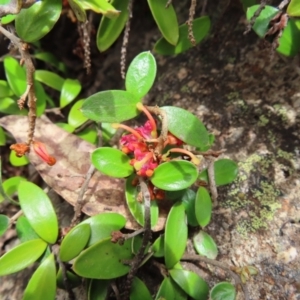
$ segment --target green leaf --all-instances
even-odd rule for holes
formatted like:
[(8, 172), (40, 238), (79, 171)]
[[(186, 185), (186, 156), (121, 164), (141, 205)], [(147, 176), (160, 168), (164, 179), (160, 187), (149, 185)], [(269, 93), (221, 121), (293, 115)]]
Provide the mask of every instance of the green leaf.
[(193, 272), (185, 270), (171, 269), (173, 270), (169, 270), (169, 272), (172, 278), (188, 295), (194, 299), (201, 300), (206, 300), (208, 299), (209, 287), (208, 285), (200, 276)]
[(18, 237), (22, 243), (30, 240), (39, 239), (39, 237), (30, 224), (26, 217), (22, 216), (20, 216), (17, 221), (16, 225), (16, 229)]
[(153, 175), (150, 179), (153, 185), (163, 190), (172, 191), (181, 190), (186, 188), (192, 185), (196, 181), (198, 174), (197, 169), (195, 165), (187, 161), (172, 161), (161, 164), (154, 171)]
[(140, 100), (130, 93), (126, 91), (118, 90), (110, 90), (108, 91), (103, 91), (95, 94), (86, 99), (81, 109), (84, 116), (92, 120), (99, 122), (116, 123), (125, 121), (135, 117), (139, 114), (139, 112), (136, 107), (136, 105)]
[(118, 231), (125, 226), (126, 221), (125, 217), (119, 214), (115, 213), (103, 213), (96, 215), (87, 219), (80, 223), (83, 224), (89, 224), (91, 229), (91, 233), (88, 245), (89, 246), (93, 245), (98, 242), (109, 237), (111, 237), (111, 233), (114, 231)]
[[(138, 192), (137, 186), (133, 186), (132, 182), (136, 175), (132, 173), (132, 176), (131, 176), (126, 179), (125, 192), (126, 201), (131, 214), (138, 223), (142, 226), (144, 226), (144, 212), (145, 210), (143, 200), (142, 201), (138, 200), (139, 190)], [(151, 227), (155, 226), (158, 220), (159, 211), (158, 206), (156, 201), (151, 201), (151, 205), (150, 209), (151, 213)]]
[(62, 108), (69, 104), (70, 103), (77, 97), (80, 92), (82, 87), (79, 81), (77, 80), (70, 79), (66, 79), (63, 84), (62, 87), (60, 98), (60, 108)]
[(131, 251), (131, 239), (126, 240), (122, 246), (117, 243), (112, 243), (110, 238), (101, 241), (95, 244), (82, 252), (76, 259), (73, 266), (74, 271), (80, 276), (87, 278), (100, 279), (110, 279), (119, 277), (124, 275), (128, 273), (130, 269), (130, 266), (122, 263), (123, 259), (127, 261), (133, 258)]
[[(6, 136), (4, 131), (2, 127), (0, 127), (0, 146), (4, 146), (6, 143)], [(0, 194), (0, 198), (1, 200), (1, 196)]]
[(159, 289), (155, 299), (156, 300), (170, 299), (175, 300), (185, 300), (187, 299), (187, 295), (186, 294), (171, 278), (167, 277), (165, 277)]
[(85, 22), (87, 18), (86, 13), (81, 3), (77, 0), (68, 0), (68, 2), (70, 5), (78, 21), (83, 22)]
[(200, 232), (193, 237), (193, 243), (196, 250), (200, 255), (205, 256), (211, 259), (215, 259), (217, 257), (218, 253), (218, 249), (216, 244), (210, 235), (205, 232), (201, 230)]
[(213, 287), (210, 292), (210, 296), (211, 300), (235, 300), (236, 298), (236, 292), (235, 287), (231, 284), (227, 282), (220, 282)]
[(9, 14), (5, 16), (0, 18), (1, 24), (4, 25), (8, 24), (14, 20), (15, 20), (16, 15)]
[(56, 291), (56, 269), (54, 257), (54, 254), (50, 254), (41, 264), (34, 273), (31, 278), (26, 288), (22, 299), (25, 300), (40, 299), (47, 300), (51, 300), (55, 299)]
[(9, 222), (10, 220), (6, 215), (0, 214), (0, 237), (6, 232), (9, 226)]
[(110, 281), (108, 280), (100, 280), (92, 279), (94, 280), (90, 280), (90, 282), (88, 290), (88, 300), (106, 300), (107, 298), (108, 291), (110, 286)]
[(22, 9), (16, 17), (15, 21), (16, 29), (18, 35), (23, 41), (31, 43), (40, 39), (48, 33), (53, 27), (59, 18), (61, 14), (62, 4), (61, 0), (44, 0), (37, 2), (30, 7), (26, 9)]
[[(233, 161), (229, 159), (220, 159), (215, 162), (214, 163), (214, 174), (216, 186), (220, 186), (228, 184), (233, 182), (236, 178), (238, 174), (238, 164)], [(203, 181), (208, 182), (208, 174), (207, 169), (204, 169), (199, 175), (198, 179)]]
[(73, 228), (64, 238), (61, 244), (59, 253), (59, 257), (62, 262), (66, 262), (71, 260), (77, 256), (78, 256), (80, 252), (84, 249), (88, 242), (90, 237), (91, 231), (90, 225), (88, 224), (79, 224), (79, 225)]
[(287, 12), (289, 16), (294, 17), (300, 17), (300, 2), (297, 0), (291, 0), (287, 8)]
[(101, 126), (102, 132), (102, 136), (104, 143), (108, 143), (110, 140), (115, 134), (117, 130), (118, 129), (113, 128), (110, 123), (102, 123)]
[(95, 167), (98, 170), (102, 173), (109, 176), (117, 178), (121, 178), (126, 177), (132, 174), (134, 168), (130, 164), (130, 158), (125, 154), (121, 151), (117, 149), (109, 147), (102, 147), (93, 151), (91, 155), (91, 159), (92, 163)]
[[(66, 271), (66, 276), (69, 284), (71, 288), (72, 289), (82, 284), (82, 278), (78, 276), (72, 272), (68, 271)], [(60, 267), (59, 269), (56, 276), (57, 287), (62, 289), (66, 289), (64, 282), (64, 277), (62, 273), (62, 269)]]
[(98, 137), (97, 130), (94, 128), (88, 127), (86, 128), (85, 128), (76, 134), (77, 136), (86, 141), (92, 144), (96, 144), (98, 139)]
[(165, 263), (167, 268), (169, 269), (173, 267), (179, 261), (183, 254), (185, 250), (187, 241), (187, 226), (185, 218), (185, 212), (184, 205), (178, 202), (172, 206), (172, 207), (167, 218), (166, 223), (165, 230), (164, 249)]
[(35, 73), (35, 79), (52, 88), (56, 90), (61, 91), (64, 83), (64, 79), (58, 75), (56, 73), (44, 70), (36, 70)]
[(138, 277), (134, 277), (130, 293), (130, 300), (141, 300), (139, 299), (148, 300), (152, 300), (152, 297), (148, 289), (142, 280), (141, 281)]
[(196, 194), (193, 190), (189, 189), (188, 188), (182, 196), (181, 195), (181, 200), (185, 208), (185, 210), (187, 217), (187, 221), (190, 226), (198, 226), (198, 222), (196, 218), (195, 209), (195, 204)]
[(126, 90), (140, 99), (146, 95), (149, 91), (152, 86), (155, 79), (157, 69), (156, 62), (154, 57), (149, 50), (141, 53), (134, 58), (129, 67), (126, 75), (125, 82)]
[(70, 133), (73, 133), (75, 129), (74, 127), (66, 123), (58, 122), (60, 123), (56, 123), (57, 126)]
[(46, 242), (40, 239), (35, 239), (37, 240), (32, 240), (21, 244), (15, 247), (9, 251), (0, 258), (0, 276), (2, 276), (14, 273), (26, 268), (38, 259), (42, 255), (45, 250), (47, 246)]
[(34, 88), (37, 100), (36, 103), (36, 113), (38, 117), (42, 115), (44, 113), (46, 106), (46, 100), (47, 96), (41, 83), (35, 80), (34, 83)]
[(100, 13), (109, 18), (116, 18), (119, 14), (120, 12), (113, 7), (110, 3), (105, 0), (80, 0), (80, 2), (84, 9), (90, 9), (96, 12), (96, 13)]
[[(193, 46), (190, 41), (188, 35), (188, 28), (187, 24), (182, 24), (179, 28), (179, 38), (176, 46), (168, 43), (164, 37), (158, 40), (154, 47), (154, 51), (159, 54), (166, 55), (172, 55), (181, 53), (187, 50)], [(193, 34), (197, 44), (206, 37), (209, 31), (210, 27), (210, 20), (208, 16), (204, 16), (193, 20)]]
[(27, 156), (17, 157), (15, 151), (10, 151), (10, 153), (9, 160), (12, 165), (16, 167), (27, 165), (29, 162), (29, 160)]
[(11, 57), (5, 57), (4, 60), (4, 69), (7, 80), (10, 87), (14, 94), (18, 97), (19, 97), (25, 93), (27, 85), (26, 80), (26, 74), (24, 68), (20, 66), (19, 62), (15, 59)]
[(163, 257), (164, 255), (164, 234), (162, 234), (156, 239), (151, 248), (152, 253), (153, 251), (153, 256), (156, 257)]
[(8, 84), (7, 81), (4, 80), (0, 80), (0, 98), (8, 97), (13, 95), (13, 93)]
[(210, 146), (210, 142), (209, 135), (205, 127), (201, 121), (195, 116), (189, 112), (183, 109), (177, 107), (171, 106), (166, 106), (161, 108), (166, 112), (167, 116), (168, 124), (168, 130), (175, 136), (182, 141), (189, 145), (197, 147), (201, 152), (203, 148), (207, 149), (207, 146)]
[(56, 242), (58, 235), (58, 223), (55, 211), (49, 198), (45, 192), (41, 188), (30, 182), (24, 181), (20, 183), (18, 190), (20, 204), (22, 209), (30, 224), (39, 236), (49, 243), (53, 244)]
[(206, 188), (200, 186), (197, 192), (195, 204), (195, 212), (198, 223), (201, 227), (204, 227), (208, 225), (210, 221), (211, 217), (212, 209), (212, 203), (210, 195)]
[(80, 110), (85, 100), (83, 99), (76, 101), (76, 102), (71, 108), (69, 112), (68, 119), (68, 124), (76, 128), (80, 126), (85, 123), (88, 119), (88, 118), (83, 115), (81, 110)]
[(119, 17), (112, 19), (106, 17), (102, 17), (97, 33), (96, 43), (98, 48), (100, 52), (107, 50), (116, 40), (120, 35), (125, 25), (128, 18), (128, 11), (127, 7), (128, 7), (129, 0), (113, 0), (111, 3), (116, 9), (120, 11)]
[(14, 115), (27, 115), (28, 113), (29, 112), (25, 109), (20, 110), (19, 106), (18, 108), (17, 100), (12, 99), (12, 98), (7, 97), (5, 98), (0, 98), (0, 112), (5, 114)]
[(169, 2), (166, 0), (161, 1), (159, 0), (148, 0), (148, 3), (154, 19), (160, 31), (167, 42), (175, 46), (177, 43), (179, 38), (179, 34), (178, 23), (176, 13), (172, 4), (170, 4), (167, 8), (166, 5)]
[(34, 54), (34, 57), (45, 62), (50, 65), (56, 68), (63, 73), (66, 73), (66, 67), (64, 63), (58, 60), (56, 56), (55, 56), (50, 52), (41, 52)]

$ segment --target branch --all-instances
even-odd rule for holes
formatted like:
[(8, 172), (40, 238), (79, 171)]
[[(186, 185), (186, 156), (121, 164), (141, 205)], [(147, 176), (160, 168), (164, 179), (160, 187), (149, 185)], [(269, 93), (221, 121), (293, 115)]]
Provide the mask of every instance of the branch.
[(36, 0), (15, 0), (11, 0), (10, 3), (3, 5), (0, 6), (0, 17), (2, 17), (8, 14), (18, 14), (22, 8), (28, 8), (33, 5), (36, 1)]

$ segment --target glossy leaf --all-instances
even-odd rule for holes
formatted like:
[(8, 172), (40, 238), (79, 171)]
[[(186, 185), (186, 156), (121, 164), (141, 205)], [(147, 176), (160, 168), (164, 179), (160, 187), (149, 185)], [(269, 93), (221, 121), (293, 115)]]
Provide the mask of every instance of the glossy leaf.
[(89, 224), (91, 229), (91, 233), (90, 238), (88, 242), (88, 246), (90, 246), (100, 241), (109, 237), (111, 237), (111, 233), (114, 231), (118, 231), (125, 226), (126, 221), (125, 217), (119, 214), (115, 213), (103, 213), (96, 215), (87, 219), (80, 223), (83, 224)]
[(185, 300), (187, 299), (187, 295), (173, 280), (169, 277), (165, 277), (159, 289), (155, 298), (155, 300), (169, 299), (176, 300)]
[(126, 177), (132, 174), (134, 168), (130, 164), (130, 158), (125, 154), (121, 151), (117, 149), (109, 147), (102, 147), (93, 151), (91, 155), (91, 159), (92, 163), (95, 167), (98, 170), (102, 173), (109, 176), (117, 178), (121, 178)]
[(66, 67), (64, 63), (58, 60), (56, 56), (52, 55), (54, 54), (50, 52), (39, 52), (35, 54), (34, 55), (35, 58), (43, 61), (52, 66), (56, 68), (63, 73), (66, 73)]
[(22, 9), (16, 17), (15, 21), (16, 29), (18, 35), (23, 41), (28, 42), (34, 42), (40, 39), (48, 33), (53, 27), (57, 21), (60, 16), (62, 8), (62, 2), (59, 0), (44, 0), (37, 2), (30, 7), (26, 9)]
[(148, 0), (148, 3), (154, 19), (160, 31), (167, 42), (174, 46), (177, 44), (179, 37), (179, 31), (178, 27), (179, 25), (177, 19), (176, 13), (172, 4), (170, 4), (167, 8), (166, 6), (168, 2), (167, 0)]
[(17, 221), (16, 225), (16, 229), (18, 237), (22, 243), (30, 240), (39, 239), (39, 237), (32, 227), (31, 226), (29, 222), (25, 216), (20, 216)]
[(78, 21), (83, 22), (85, 22), (87, 18), (86, 13), (80, 2), (81, 1), (75, 0), (68, 0), (68, 2), (70, 5)]
[(40, 299), (47, 300), (51, 300), (55, 299), (56, 291), (56, 269), (54, 257), (54, 254), (50, 254), (41, 264), (34, 273), (31, 278), (26, 288), (22, 299), (25, 300)]
[(125, 82), (126, 90), (138, 98), (144, 97), (149, 91), (152, 86), (155, 79), (157, 67), (156, 66), (156, 62), (154, 57), (149, 50), (141, 53), (134, 58), (130, 65), (126, 74)]
[[(217, 186), (220, 186), (228, 184), (233, 182), (236, 178), (238, 174), (238, 167), (237, 163), (229, 159), (220, 159), (215, 162), (214, 163), (214, 172), (215, 182)], [(207, 169), (205, 169), (199, 174), (199, 178), (198, 179), (203, 181), (208, 182), (208, 176)]]
[(128, 18), (128, 11), (127, 7), (128, 7), (129, 0), (113, 0), (111, 3), (116, 9), (120, 11), (119, 17), (112, 19), (104, 16), (101, 20), (97, 33), (96, 43), (98, 48), (100, 52), (107, 50), (116, 40), (120, 35), (125, 25)]
[(206, 300), (208, 299), (209, 287), (208, 285), (200, 276), (193, 272), (185, 270), (171, 269), (173, 270), (169, 270), (169, 272), (172, 278), (188, 295), (194, 299), (201, 300)]
[(210, 221), (212, 212), (212, 203), (210, 195), (208, 191), (205, 187), (200, 186), (198, 189), (196, 197), (195, 206), (195, 213), (198, 224), (202, 227), (204, 227), (208, 225)]
[(291, 0), (287, 8), (287, 12), (289, 16), (294, 17), (300, 17), (300, 2), (297, 0)]
[(8, 97), (13, 95), (13, 93), (8, 84), (7, 81), (3, 80), (0, 80), (0, 98)]
[(57, 125), (57, 126), (61, 128), (70, 133), (73, 133), (75, 129), (74, 127), (69, 124), (60, 122), (55, 124)]
[(25, 181), (20, 183), (18, 190), (19, 199), (21, 207), (30, 224), (39, 236), (49, 243), (53, 244), (56, 242), (58, 234), (58, 223), (55, 211), (49, 198), (45, 192), (41, 188), (30, 182)]
[(193, 243), (196, 250), (200, 255), (205, 256), (211, 259), (215, 259), (217, 257), (218, 253), (217, 245), (210, 235), (205, 232), (201, 230), (198, 234), (193, 237)]
[(80, 0), (80, 2), (84, 9), (90, 9), (96, 12), (96, 13), (100, 13), (109, 18), (117, 18), (120, 12), (113, 7), (110, 3), (105, 0)]
[(187, 221), (190, 226), (198, 226), (198, 222), (196, 218), (195, 209), (195, 204), (196, 194), (193, 190), (189, 189), (187, 189), (183, 195), (182, 194), (181, 200), (185, 208), (185, 210), (187, 217)]
[[(187, 24), (182, 24), (179, 28), (179, 37), (178, 41), (176, 45), (169, 44), (164, 37), (158, 40), (154, 47), (154, 51), (159, 54), (166, 55), (172, 55), (181, 53), (187, 50), (193, 46), (190, 41), (188, 35), (188, 28)], [(197, 44), (206, 37), (209, 31), (210, 27), (210, 20), (208, 16), (204, 16), (193, 20), (193, 34)]]
[(35, 94), (37, 99), (36, 104), (36, 113), (38, 117), (42, 115), (44, 113), (46, 106), (46, 100), (47, 96), (43, 87), (41, 83), (35, 80), (34, 82), (34, 86)]
[(40, 239), (35, 239), (21, 244), (15, 247), (3, 255), (0, 259), (0, 276), (2, 276), (14, 273), (24, 269), (30, 265), (38, 259), (42, 255), (45, 250), (47, 246), (46, 242)]
[(155, 241), (152, 246), (151, 248), (154, 257), (163, 257), (164, 255), (164, 235), (160, 235)]
[(27, 115), (28, 113), (29, 112), (25, 109), (20, 110), (19, 106), (18, 108), (17, 100), (7, 97), (0, 99), (0, 112), (5, 114), (14, 115)]
[(195, 116), (186, 110), (173, 106), (166, 106), (161, 108), (166, 111), (168, 120), (168, 128), (171, 133), (179, 139), (189, 145), (197, 147), (200, 151), (210, 145), (209, 135), (205, 127), (201, 121)]
[(88, 292), (88, 300), (106, 300), (107, 298), (108, 291), (110, 286), (110, 281), (108, 280), (100, 280), (92, 279), (94, 280), (90, 280), (90, 282)]
[(213, 287), (210, 292), (210, 299), (213, 300), (235, 300), (236, 298), (236, 292), (235, 287), (231, 284), (227, 282), (220, 282)]
[[(6, 136), (4, 131), (2, 127), (0, 127), (0, 146), (4, 146), (6, 143)], [(0, 198), (1, 200), (1, 196), (0, 194)]]
[(110, 142), (108, 141), (113, 137), (117, 130), (116, 129), (112, 127), (110, 123), (102, 123), (101, 126), (102, 132), (102, 136), (104, 143)]
[(79, 224), (79, 225), (73, 228), (64, 238), (62, 242), (60, 247), (59, 256), (61, 261), (66, 262), (71, 260), (77, 256), (78, 256), (80, 252), (84, 249), (88, 242), (90, 238), (91, 230), (89, 224)]
[(61, 91), (64, 83), (64, 79), (58, 75), (56, 73), (45, 70), (36, 70), (35, 73), (35, 79), (52, 88), (56, 90)]
[(185, 216), (185, 209), (183, 204), (179, 203), (175, 203), (172, 207), (167, 218), (165, 229), (164, 249), (165, 263), (168, 269), (172, 268), (180, 259), (185, 251), (187, 240), (187, 226)]
[[(279, 40), (279, 46), (276, 51), (286, 56), (294, 56), (299, 52), (300, 48), (300, 20), (294, 19), (289, 19), (287, 25), (283, 31), (282, 35)], [(257, 33), (259, 37), (263, 38), (267, 32), (269, 28), (269, 23), (274, 16), (278, 13), (278, 9), (274, 7), (270, 6), (266, 6), (257, 19), (253, 26), (253, 30)], [(259, 5), (254, 5), (247, 10), (247, 18), (249, 21), (257, 9), (258, 9)]]
[(71, 108), (69, 112), (68, 119), (68, 124), (76, 128), (80, 126), (85, 123), (88, 119), (88, 118), (83, 115), (81, 110), (80, 110), (85, 100), (84, 99), (82, 100), (78, 100)]
[(124, 275), (128, 273), (131, 267), (122, 263), (123, 260), (129, 260), (133, 258), (131, 251), (131, 239), (126, 240), (122, 246), (117, 243), (112, 243), (110, 238), (101, 241), (95, 244), (82, 252), (76, 259), (73, 266), (74, 271), (80, 276), (87, 278), (100, 279), (110, 279), (119, 277)]
[(152, 300), (152, 297), (149, 291), (144, 282), (137, 277), (134, 277), (131, 288), (130, 295), (130, 300), (141, 300), (139, 299), (148, 300)]
[[(72, 289), (82, 284), (82, 278), (78, 276), (72, 272), (68, 271), (66, 271), (66, 276), (69, 284)], [(64, 282), (64, 279), (61, 268), (60, 268), (57, 273), (56, 277), (57, 287), (62, 289), (66, 289)]]
[(154, 171), (153, 175), (150, 179), (153, 185), (163, 190), (172, 191), (181, 190), (186, 188), (192, 185), (196, 181), (198, 174), (197, 169), (195, 165), (187, 161), (172, 161), (164, 163), (158, 166)]
[[(126, 181), (125, 192), (126, 201), (131, 214), (138, 223), (142, 226), (144, 226), (144, 212), (145, 210), (143, 201), (138, 200), (140, 191), (138, 191), (137, 186), (133, 186), (132, 183), (133, 180), (136, 175), (134, 173), (132, 176), (128, 177)], [(151, 227), (155, 226), (158, 220), (159, 209), (156, 201), (151, 201), (151, 205), (150, 209), (151, 213)]]
[(117, 123), (125, 121), (130, 119), (138, 115), (139, 111), (137, 110), (136, 105), (139, 101), (134, 95), (126, 91), (118, 90), (110, 90), (101, 92), (95, 94), (86, 99), (81, 109), (84, 116), (90, 119), (98, 122)]
[(16, 167), (23, 166), (29, 164), (29, 160), (27, 156), (17, 157), (15, 151), (10, 151), (10, 153), (9, 160), (12, 165)]
[(0, 237), (6, 232), (9, 226), (9, 222), (10, 220), (6, 215), (0, 214)]
[(65, 80), (62, 86), (62, 88), (60, 98), (60, 108), (62, 108), (69, 104), (70, 103), (77, 97), (81, 90), (81, 85), (79, 81), (75, 79), (76, 80), (70, 79), (69, 78)]
[[(16, 192), (21, 181), (26, 181), (26, 178), (19, 176), (13, 176), (3, 182), (3, 189), (5, 193), (9, 196), (11, 196)], [(3, 200), (0, 194), (0, 203), (2, 199)]]
[(9, 14), (5, 16), (0, 18), (1, 24), (4, 25), (8, 24), (13, 21), (15, 20), (16, 15)]
[(86, 127), (88, 128), (85, 128), (76, 134), (77, 136), (86, 141), (92, 144), (96, 144), (98, 139), (98, 134), (96, 129), (91, 127)]
[(18, 97), (19, 97), (25, 93), (27, 85), (26, 80), (26, 74), (24, 68), (20, 66), (19, 62), (15, 59), (12, 57), (8, 56), (4, 58), (4, 69), (7, 80), (10, 87), (14, 94)]

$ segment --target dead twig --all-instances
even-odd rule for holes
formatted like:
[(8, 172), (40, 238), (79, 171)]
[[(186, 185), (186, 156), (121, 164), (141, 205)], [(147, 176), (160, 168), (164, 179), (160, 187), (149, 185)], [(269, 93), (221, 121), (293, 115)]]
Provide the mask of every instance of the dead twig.
[(22, 8), (28, 8), (33, 5), (36, 1), (37, 0), (22, 0), (24, 1), (16, 0), (12, 0), (8, 3), (0, 6), (0, 17), (4, 16), (8, 14), (18, 14)]
[(181, 260), (188, 261), (195, 261), (204, 262), (211, 265), (215, 266), (222, 269), (228, 273), (234, 280), (236, 284), (236, 285), (240, 285), (243, 291), (245, 298), (243, 299), (247, 300), (250, 300), (249, 293), (247, 288), (245, 284), (243, 284), (239, 276), (231, 270), (230, 266), (227, 265), (227, 264), (202, 256), (191, 254), (184, 254)]
[(193, 32), (193, 23), (195, 11), (196, 5), (197, 4), (196, 0), (191, 0), (191, 3), (189, 11), (189, 17), (187, 22), (186, 22), (188, 26), (188, 36), (191, 43), (194, 47), (196, 45), (196, 41)]
[(215, 208), (218, 204), (218, 200), (217, 202), (218, 194), (215, 179), (214, 165), (215, 159), (213, 158), (209, 158), (208, 161), (209, 162), (208, 167), (208, 175), (210, 191), (212, 196), (213, 204), (213, 205)]

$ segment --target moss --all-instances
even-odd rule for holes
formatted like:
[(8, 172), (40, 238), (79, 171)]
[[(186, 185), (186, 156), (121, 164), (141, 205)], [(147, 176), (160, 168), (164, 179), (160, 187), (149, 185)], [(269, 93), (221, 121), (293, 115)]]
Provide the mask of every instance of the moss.
[(190, 88), (186, 85), (185, 85), (181, 87), (180, 91), (183, 93), (189, 93), (190, 92)]
[(234, 100), (240, 98), (239, 92), (231, 92), (228, 94), (224, 96), (229, 100)]
[(280, 119), (284, 122), (288, 121), (287, 110), (285, 107), (279, 104), (275, 104), (277, 105), (274, 105), (274, 109), (276, 114), (282, 118)]
[(263, 127), (261, 126), (266, 126), (269, 122), (269, 120), (266, 116), (262, 115), (259, 117), (259, 119), (258, 126)]

